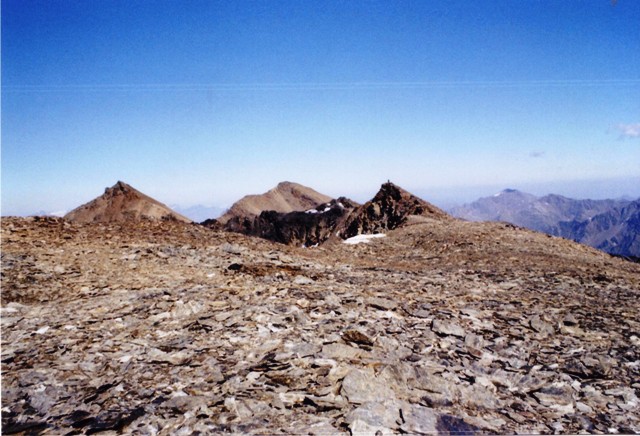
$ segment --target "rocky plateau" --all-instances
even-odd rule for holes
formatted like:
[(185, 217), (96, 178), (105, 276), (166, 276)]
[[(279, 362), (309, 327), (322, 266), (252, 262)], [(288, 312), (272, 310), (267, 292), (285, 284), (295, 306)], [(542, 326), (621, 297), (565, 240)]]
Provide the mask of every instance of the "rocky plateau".
[(2, 218), (2, 252), (2, 434), (127, 434), (176, 435), (232, 433), (247, 434), (372, 434), (640, 433), (640, 266), (580, 244), (502, 223), (479, 223), (456, 220), (403, 192), (392, 202), (394, 189), (389, 194), (352, 209), (340, 224), (359, 232), (386, 235), (357, 244), (344, 244), (341, 238), (328, 238), (316, 248), (285, 244), (172, 219), (85, 223), (50, 217)]

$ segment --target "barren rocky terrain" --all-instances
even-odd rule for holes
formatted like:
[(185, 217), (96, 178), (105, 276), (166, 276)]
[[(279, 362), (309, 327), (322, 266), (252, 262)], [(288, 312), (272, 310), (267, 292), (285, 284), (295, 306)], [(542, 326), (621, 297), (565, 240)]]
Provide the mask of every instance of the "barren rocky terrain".
[(174, 221), (82, 224), (55, 218), (2, 218), (2, 434), (217, 434), (227, 432), (250, 434), (307, 434), (560, 433), (640, 433), (640, 324), (639, 319), (640, 267), (579, 244), (503, 224), (413, 217), (403, 226), (369, 242), (350, 246), (335, 240), (316, 248), (301, 248)]

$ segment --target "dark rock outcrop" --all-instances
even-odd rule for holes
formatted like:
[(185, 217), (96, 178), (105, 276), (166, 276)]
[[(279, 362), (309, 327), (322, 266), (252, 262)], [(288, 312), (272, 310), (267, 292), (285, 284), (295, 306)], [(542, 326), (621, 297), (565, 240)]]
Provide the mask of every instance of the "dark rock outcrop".
[(325, 242), (334, 236), (346, 239), (359, 234), (373, 234), (395, 229), (405, 224), (413, 217), (444, 219), (452, 219), (445, 212), (399, 187), (389, 182), (382, 185), (375, 197), (364, 205), (360, 205), (344, 197), (320, 205), (313, 209), (284, 213), (273, 211), (263, 211), (257, 217), (235, 216), (223, 224), (225, 230), (259, 237), (280, 243), (311, 246)]
[(287, 213), (282, 213), (274, 211), (264, 211), (254, 219), (235, 217), (226, 223), (225, 229), (249, 235), (256, 236), (276, 242), (287, 244), (310, 246), (322, 243), (330, 238), (336, 228), (340, 228), (342, 224), (351, 211), (359, 205), (343, 196), (338, 199), (322, 204), (315, 208), (302, 212), (298, 211)]
[(392, 183), (388, 182), (383, 184), (374, 198), (357, 209), (349, 216), (341, 233), (342, 238), (348, 238), (359, 234), (378, 233), (397, 228), (406, 223), (410, 216), (420, 216), (441, 219), (450, 219), (449, 215), (435, 206), (417, 197)]
[(199, 224), (203, 226), (214, 230), (222, 230), (222, 225), (215, 219), (206, 219)]

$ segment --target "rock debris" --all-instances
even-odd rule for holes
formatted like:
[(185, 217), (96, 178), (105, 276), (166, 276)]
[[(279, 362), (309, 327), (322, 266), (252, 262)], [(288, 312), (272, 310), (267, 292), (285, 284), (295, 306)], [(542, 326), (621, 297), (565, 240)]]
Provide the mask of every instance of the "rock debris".
[(347, 245), (337, 242), (314, 248), (293, 247), (177, 221), (80, 224), (54, 218), (2, 218), (2, 434), (224, 434), (315, 434), (634, 433), (640, 432), (640, 333), (639, 309), (640, 267), (574, 243), (505, 225), (422, 218), (367, 244)]

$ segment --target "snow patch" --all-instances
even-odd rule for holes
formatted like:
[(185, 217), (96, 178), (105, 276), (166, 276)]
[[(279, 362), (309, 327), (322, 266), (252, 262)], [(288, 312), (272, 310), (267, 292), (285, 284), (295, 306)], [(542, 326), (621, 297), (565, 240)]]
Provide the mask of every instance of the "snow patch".
[(321, 211), (317, 209), (312, 209), (305, 211), (305, 213), (310, 214), (316, 214), (321, 213), (319, 214), (325, 213), (331, 210), (331, 207), (332, 206), (328, 205)]
[(353, 245), (361, 243), (369, 243), (372, 239), (384, 237), (387, 235), (383, 234), (371, 234), (367, 235), (363, 234), (361, 235), (357, 235), (353, 237), (347, 239), (343, 241), (343, 243), (351, 245)]

